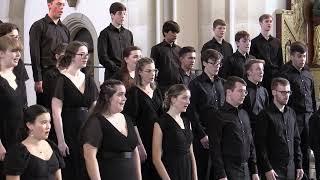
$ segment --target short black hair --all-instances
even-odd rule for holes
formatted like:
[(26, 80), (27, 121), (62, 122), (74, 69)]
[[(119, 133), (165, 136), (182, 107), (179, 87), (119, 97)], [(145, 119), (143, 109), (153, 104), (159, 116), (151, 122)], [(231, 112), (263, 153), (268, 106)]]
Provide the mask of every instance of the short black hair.
[(180, 27), (177, 22), (173, 21), (174, 20), (171, 20), (167, 21), (163, 24), (162, 31), (164, 37), (166, 35), (163, 33), (169, 33), (167, 32), (171, 31), (175, 33), (179, 33), (180, 31)]
[(109, 9), (110, 14), (116, 14), (116, 12), (121, 11), (126, 11), (126, 9), (125, 5), (119, 2), (115, 2), (113, 3), (112, 3)]
[(247, 84), (244, 79), (241, 78), (236, 76), (229, 76), (224, 83), (224, 87), (225, 93), (228, 89), (229, 90), (233, 91), (237, 82), (238, 82), (246, 86), (247, 86)]
[(296, 41), (297, 42), (293, 42), (290, 46), (290, 53), (291, 55), (295, 53), (296, 52), (303, 54), (304, 53), (307, 51), (307, 47), (302, 42)]
[(190, 46), (186, 46), (186, 47), (181, 48), (179, 52), (179, 57), (182, 57), (186, 55), (184, 54), (196, 52), (195, 48)]
[(223, 55), (218, 51), (213, 49), (208, 49), (204, 51), (201, 54), (201, 60), (202, 64), (204, 62), (208, 62), (209, 59), (211, 59), (214, 63), (218, 61), (219, 60), (223, 59)]

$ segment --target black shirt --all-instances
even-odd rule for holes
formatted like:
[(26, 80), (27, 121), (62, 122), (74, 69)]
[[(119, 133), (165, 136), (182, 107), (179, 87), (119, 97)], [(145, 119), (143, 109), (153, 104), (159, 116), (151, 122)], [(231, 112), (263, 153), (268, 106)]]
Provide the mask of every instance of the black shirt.
[(251, 59), (254, 59), (255, 57), (246, 53), (245, 55), (241, 54), (238, 50), (236, 52), (223, 61), (222, 68), (221, 66), (220, 73), (221, 77), (226, 79), (227, 77), (232, 76), (237, 76), (243, 78), (245, 78), (245, 73), (246, 75), (245, 69), (244, 67), (246, 62)]
[(180, 65), (179, 60), (179, 56), (178, 54), (181, 48), (177, 45), (173, 43), (172, 45), (164, 40), (164, 41), (156, 45), (151, 48), (151, 53), (150, 57), (154, 59), (156, 68), (159, 70), (157, 80), (162, 93), (164, 94), (165, 91), (172, 85), (177, 84), (181, 82), (180, 79), (179, 69)]
[(307, 67), (302, 68), (301, 72), (293, 66), (291, 61), (287, 63), (281, 69), (282, 76), (287, 79), (289, 80), (292, 93), (291, 97), (293, 97), (289, 99), (288, 105), (294, 109), (296, 113), (315, 112), (316, 110), (316, 103), (314, 86), (314, 82), (313, 77), (311, 73)]
[(274, 103), (272, 103), (259, 114), (259, 118), (256, 125), (256, 132), (255, 141), (258, 163), (261, 167), (262, 174), (273, 169), (279, 169), (280, 166), (285, 167), (288, 165), (289, 160), (294, 160), (295, 165), (296, 169), (302, 169), (302, 156), (300, 146), (300, 138), (298, 129), (296, 121), (296, 115), (293, 109), (287, 106), (285, 108), (283, 113), (278, 109)]
[(250, 54), (254, 56), (258, 59), (262, 59), (265, 60), (264, 78), (264, 87), (266, 87), (269, 91), (270, 89), (271, 81), (278, 72), (280, 68), (283, 64), (283, 60), (282, 49), (280, 40), (270, 35), (268, 40), (264, 38), (261, 32), (258, 36), (253, 39), (252, 39), (251, 43)]
[(49, 68), (56, 66), (56, 61), (53, 60), (53, 50), (61, 43), (69, 43), (70, 39), (70, 35), (69, 31), (65, 25), (59, 20), (56, 25), (53, 20), (47, 15), (45, 17), (35, 22), (31, 27), (29, 32), (30, 38), (30, 43), (29, 41), (30, 48), (30, 52), (34, 81), (42, 81), (42, 71)]
[(210, 151), (216, 180), (227, 176), (225, 169), (225, 164), (238, 164), (240, 168), (241, 163), (248, 162), (249, 169), (251, 174), (257, 174), (256, 159), (255, 149), (253, 139), (251, 134), (251, 130), (249, 117), (246, 111), (240, 108), (235, 107), (226, 102), (218, 111), (210, 111), (208, 118), (210, 118), (208, 136), (209, 134)]
[(265, 108), (269, 105), (269, 96), (267, 91), (264, 87), (259, 84), (261, 83), (255, 84), (247, 79), (244, 80), (247, 82), (247, 89), (248, 93), (243, 103), (243, 109), (244, 109), (248, 112), (250, 119), (252, 130), (254, 135), (255, 130), (255, 126), (257, 119), (258, 114)]
[(111, 75), (114, 73), (120, 68), (123, 58), (123, 50), (128, 47), (134, 45), (132, 32), (122, 26), (119, 29), (114, 26), (110, 23), (110, 25), (106, 27), (103, 31), (101, 31), (99, 36), (98, 39), (98, 45), (97, 43), (99, 61), (101, 65), (103, 65), (106, 69), (106, 71), (105, 76), (107, 72), (111, 72), (113, 73), (107, 75)]
[(196, 78), (196, 74), (195, 73), (191, 71), (189, 75), (181, 68), (179, 68), (180, 76), (181, 76), (181, 80), (180, 84), (181, 83), (188, 87), (189, 83), (194, 79)]
[(223, 85), (224, 81), (222, 78), (216, 77), (212, 81), (204, 71), (203, 73), (190, 82), (189, 87), (191, 93), (190, 104), (187, 110), (187, 115), (191, 122), (193, 127), (193, 131), (196, 137), (200, 139), (206, 135), (206, 131), (208, 124), (206, 116), (206, 112), (210, 109), (218, 109), (224, 104), (225, 98), (224, 90)]

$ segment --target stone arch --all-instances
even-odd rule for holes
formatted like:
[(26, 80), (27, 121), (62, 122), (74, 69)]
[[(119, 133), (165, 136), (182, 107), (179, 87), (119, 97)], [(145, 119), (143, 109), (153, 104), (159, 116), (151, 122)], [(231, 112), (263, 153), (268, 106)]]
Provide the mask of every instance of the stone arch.
[[(73, 14), (69, 14), (63, 21), (63, 24), (65, 24), (69, 30), (71, 39), (74, 39), (78, 32), (84, 28), (89, 31), (93, 41), (93, 56), (94, 64), (95, 66), (99, 65), (97, 47), (97, 40), (98, 36), (94, 26), (88, 17), (83, 14), (79, 13), (71, 13)], [(97, 83), (99, 79), (99, 71), (96, 67), (94, 70), (94, 77), (96, 81)]]

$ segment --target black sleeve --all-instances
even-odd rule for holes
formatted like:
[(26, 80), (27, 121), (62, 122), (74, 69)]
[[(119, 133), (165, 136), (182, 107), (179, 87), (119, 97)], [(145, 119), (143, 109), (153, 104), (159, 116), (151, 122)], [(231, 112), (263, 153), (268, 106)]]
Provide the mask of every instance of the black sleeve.
[(103, 134), (100, 119), (96, 116), (98, 115), (93, 115), (85, 122), (81, 129), (80, 136), (80, 140), (82, 145), (87, 143), (97, 148), (99, 148), (101, 144), (103, 138)]
[(89, 81), (90, 85), (91, 95), (92, 100), (91, 101), (93, 102), (97, 100), (98, 98), (99, 93), (98, 88), (93, 78), (93, 77), (90, 76), (88, 77), (90, 82)]
[(248, 162), (249, 169), (251, 174), (258, 174), (257, 163), (256, 151), (253, 138), (252, 135), (252, 131), (250, 125), (250, 121), (249, 123), (249, 127), (248, 131), (250, 131), (249, 135), (250, 137), (250, 154)]
[(300, 142), (301, 142), (299, 130), (297, 124), (296, 119), (296, 115), (294, 112), (294, 115), (295, 117), (293, 118), (294, 122), (294, 156), (295, 168), (298, 169), (302, 169), (302, 154), (300, 146)]
[(30, 52), (31, 64), (32, 62), (33, 77), (35, 82), (42, 81), (42, 70), (40, 62), (41, 37), (43, 29), (41, 23), (41, 21), (36, 21), (31, 27), (29, 33), (29, 40)]
[(320, 117), (319, 110), (318, 110), (310, 117), (309, 122), (310, 131), (309, 133), (310, 145), (311, 149), (316, 153), (314, 154), (320, 154), (320, 137), (318, 132), (320, 128)]
[(213, 163), (213, 167), (216, 179), (227, 177), (224, 166), (224, 163), (222, 155), (222, 147), (221, 147), (223, 131), (223, 121), (218, 112), (219, 111), (212, 111), (207, 114), (211, 117), (213, 117), (211, 121), (208, 122), (208, 128), (209, 144), (210, 148), (209, 149), (211, 157)]
[(261, 173), (264, 173), (273, 169), (270, 162), (269, 162), (267, 146), (267, 140), (269, 124), (269, 118), (266, 112), (264, 111), (263, 111), (259, 113), (256, 124), (255, 144), (257, 156), (258, 161), (261, 166)]
[(53, 97), (54, 97), (61, 100), (62, 102), (64, 99), (64, 78), (62, 74), (60, 74), (57, 79), (56, 84), (55, 91), (54, 89)]
[(23, 175), (28, 165), (30, 157), (30, 153), (27, 151), (26, 147), (21, 144), (17, 144), (19, 145), (12, 146), (6, 154), (4, 162), (4, 174), (7, 175)]
[(279, 46), (277, 55), (278, 63), (277, 65), (279, 69), (281, 68), (284, 63), (283, 55), (282, 50), (282, 48), (280, 40), (279, 41)]
[(198, 110), (198, 106), (200, 102), (199, 103), (198, 93), (198, 88), (196, 84), (192, 80), (190, 84), (189, 83), (189, 87), (191, 94), (190, 103), (186, 113), (188, 118), (191, 122), (192, 127), (195, 135), (200, 139), (201, 139), (206, 136), (205, 130), (204, 129), (199, 118)]
[(157, 47), (158, 46), (154, 46), (151, 48), (151, 52), (150, 56), (155, 62), (156, 68), (159, 68), (158, 63), (159, 65), (160, 57), (159, 51)]
[(118, 68), (114, 62), (110, 59), (108, 52), (108, 48), (110, 48), (108, 33), (104, 30), (103, 32), (102, 30), (98, 38), (98, 42), (97, 46), (98, 52), (98, 56), (100, 64), (107, 69), (111, 71), (115, 72)]
[(316, 100), (315, 95), (314, 81), (312, 78), (311, 91), (311, 95), (313, 107), (313, 112), (316, 112), (317, 110)]

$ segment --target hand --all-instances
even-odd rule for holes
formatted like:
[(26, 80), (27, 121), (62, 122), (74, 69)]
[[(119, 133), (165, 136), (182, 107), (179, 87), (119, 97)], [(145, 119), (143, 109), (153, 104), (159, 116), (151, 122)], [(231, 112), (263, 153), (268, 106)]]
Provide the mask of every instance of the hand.
[(278, 176), (274, 170), (273, 169), (265, 173), (266, 179), (269, 180), (276, 180), (276, 176), (277, 178)]
[(60, 152), (64, 157), (70, 154), (69, 151), (69, 149), (66, 143), (64, 142), (62, 143), (58, 143), (58, 148)]
[(5, 147), (1, 144), (0, 147), (0, 161), (3, 161), (5, 157), (6, 151)]
[(296, 172), (297, 175), (295, 176), (297, 176), (296, 179), (297, 180), (301, 180), (303, 177), (304, 173), (303, 169), (297, 169)]
[(41, 93), (43, 92), (42, 81), (37, 81), (36, 83), (35, 81), (34, 87), (36, 92)]
[(203, 137), (200, 141), (204, 149), (209, 149), (209, 139), (207, 135)]
[(143, 162), (147, 159), (147, 154), (145, 148), (143, 144), (141, 144), (137, 146), (138, 148), (139, 155), (140, 157), (140, 161)]
[(218, 180), (228, 180), (227, 177), (223, 177), (225, 178), (221, 178)]
[(260, 180), (259, 176), (257, 175), (259, 174), (252, 174), (252, 180)]

